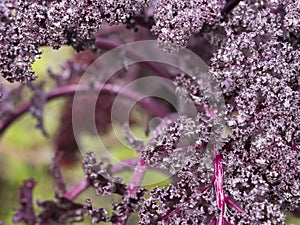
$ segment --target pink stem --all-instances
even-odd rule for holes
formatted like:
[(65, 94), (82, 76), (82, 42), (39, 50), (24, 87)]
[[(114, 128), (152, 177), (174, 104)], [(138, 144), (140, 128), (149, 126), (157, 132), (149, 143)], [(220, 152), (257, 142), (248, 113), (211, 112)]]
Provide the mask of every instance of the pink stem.
[[(225, 221), (228, 225), (232, 225), (225, 216), (225, 211), (226, 203), (228, 204), (239, 212), (243, 214), (243, 210), (233, 203), (230, 199), (225, 196), (223, 184), (223, 172), (222, 159), (222, 155), (218, 153), (215, 157), (214, 162), (214, 166), (215, 170), (214, 172), (214, 176), (211, 180), (211, 183), (204, 186), (199, 190), (199, 193), (203, 193), (213, 185), (214, 185), (217, 201), (217, 205), (221, 212), (219, 216), (219, 218), (215, 217), (212, 218), (208, 224), (208, 225), (212, 225), (215, 221), (217, 225), (224, 225)], [(158, 221), (164, 221), (174, 213), (178, 212), (180, 209), (180, 207), (175, 208), (177, 209), (172, 210), (163, 217)]]
[(230, 198), (226, 197), (225, 198), (225, 202), (238, 211), (238, 212), (243, 213), (243, 210), (234, 203)]
[(113, 174), (121, 172), (127, 169), (128, 168), (132, 169), (130, 168), (137, 166), (138, 162), (139, 164), (139, 159), (124, 159), (126, 160), (121, 160), (119, 163), (115, 164), (110, 168), (110, 172)]
[[(73, 200), (77, 197), (84, 191), (91, 186), (87, 178), (86, 177), (81, 180), (81, 181), (70, 188), (64, 195), (64, 197), (70, 199), (68, 200)], [(123, 169), (129, 166), (135, 166), (139, 163), (139, 159), (125, 159), (116, 164), (113, 165), (110, 171), (112, 174), (125, 170)]]
[(128, 192), (128, 193), (130, 197), (134, 197), (144, 177), (145, 173), (146, 164), (144, 160), (142, 159), (141, 158), (139, 162), (135, 167), (133, 175), (129, 185)]
[(214, 182), (214, 178), (212, 178), (212, 183), (210, 184), (208, 184), (202, 187), (199, 191), (199, 193), (204, 193), (207, 189), (211, 187), (213, 182)]
[(216, 217), (213, 217), (207, 225), (211, 225), (216, 221)]
[[(76, 92), (86, 92), (91, 90), (90, 85), (81, 85), (71, 84), (73, 85), (68, 85), (56, 88), (48, 93), (46, 97), (46, 101), (50, 101), (59, 97), (70, 95), (72, 95)], [(170, 111), (164, 106), (153, 100), (145, 99), (137, 101), (139, 104), (154, 114), (154, 115), (162, 118), (167, 115)], [(2, 135), (5, 130), (9, 127), (9, 125), (29, 110), (32, 104), (31, 102), (27, 102), (21, 106), (11, 115), (5, 120), (3, 124), (0, 128), (0, 135)], [(103, 93), (114, 94), (118, 94), (122, 89), (120, 86), (111, 84), (106, 84), (104, 85), (100, 85), (99, 87)], [(140, 98), (139, 93), (134, 92), (126, 90), (121, 93), (130, 99), (137, 100)]]
[(102, 29), (98, 31), (96, 35), (97, 37), (100, 36), (104, 36), (112, 34), (112, 33), (116, 33), (121, 31), (126, 30), (126, 26), (125, 28), (123, 24), (118, 25), (114, 25), (112, 26), (107, 24), (105, 25), (101, 28)]
[(225, 220), (226, 224), (232, 225), (224, 215), (225, 211), (226, 204), (230, 205), (232, 207), (238, 211), (238, 212), (243, 213), (243, 210), (240, 208), (235, 204), (230, 199), (225, 196), (223, 184), (223, 172), (222, 159), (222, 155), (218, 153), (215, 157), (214, 161), (215, 173), (214, 171), (215, 177), (214, 185), (216, 194), (217, 201), (217, 205), (221, 212), (218, 219), (217, 217), (216, 220), (216, 224), (219, 225), (223, 225)]
[(84, 178), (78, 183), (69, 189), (64, 195), (64, 197), (70, 200), (73, 200), (78, 196), (84, 191), (90, 187), (90, 184), (87, 178), (86, 177)]
[(178, 212), (179, 210), (180, 212), (180, 208), (177, 208), (171, 211), (163, 217), (160, 221), (163, 221), (167, 219), (173, 214)]
[[(163, 221), (168, 219), (173, 213), (176, 213), (181, 210), (180, 209), (179, 207), (177, 208), (176, 208), (173, 210), (172, 210), (160, 219), (159, 221)], [(204, 186), (199, 190), (199, 193), (203, 193), (204, 192), (209, 188), (211, 187), (213, 182), (214, 182), (214, 178), (212, 178), (212, 182), (211, 183)], [(187, 202), (191, 202), (189, 201), (191, 200), (187, 201)], [(214, 221), (213, 219), (212, 221)]]
[[(133, 175), (128, 188), (128, 194), (130, 197), (134, 197), (143, 179), (145, 172), (146, 165), (145, 161), (141, 158), (136, 166), (134, 170)], [(121, 221), (114, 223), (114, 225), (124, 225), (126, 222), (130, 214), (130, 209), (127, 209), (126, 212), (126, 217)]]
[(223, 173), (222, 160), (222, 156), (221, 154), (217, 154), (214, 161), (215, 172), (215, 179), (214, 184), (216, 195), (217, 201), (217, 205), (218, 207), (221, 211), (219, 218), (217, 218), (217, 225), (223, 225), (224, 223), (224, 218), (225, 200), (225, 196), (223, 186)]

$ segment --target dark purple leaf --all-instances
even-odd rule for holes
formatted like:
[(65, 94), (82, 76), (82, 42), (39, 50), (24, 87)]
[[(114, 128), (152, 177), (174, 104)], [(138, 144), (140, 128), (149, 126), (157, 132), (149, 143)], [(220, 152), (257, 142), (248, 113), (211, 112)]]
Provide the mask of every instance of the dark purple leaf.
[(63, 194), (66, 192), (66, 186), (64, 181), (63, 176), (61, 172), (61, 168), (60, 166), (61, 160), (63, 153), (64, 152), (60, 152), (58, 150), (55, 154), (50, 170), (51, 173), (53, 177), (56, 181), (56, 185), (55, 183), (54, 187), (57, 187), (59, 191)]
[(30, 179), (25, 181), (19, 191), (19, 201), (20, 207), (17, 211), (13, 218), (13, 222), (16, 223), (24, 223), (28, 225), (34, 225), (36, 222), (36, 217), (33, 204), (33, 197), (32, 195), (33, 189), (35, 185), (36, 184), (34, 180)]
[(56, 223), (63, 224), (82, 221), (83, 219), (84, 210), (83, 205), (76, 203), (75, 203), (71, 201), (66, 198), (56, 195), (56, 201), (49, 201), (37, 202), (38, 206), (42, 209), (42, 211), (38, 216), (38, 221), (43, 224), (45, 223), (47, 224)]
[(37, 119), (37, 123), (36, 127), (41, 130), (42, 134), (47, 137), (48, 137), (48, 134), (44, 126), (44, 106), (46, 102), (46, 94), (45, 94), (43, 89), (44, 85), (43, 83), (36, 85), (35, 85), (32, 83), (28, 83), (28, 85), (31, 89), (33, 91), (33, 95), (31, 100), (32, 104), (30, 108), (30, 111), (33, 117)]

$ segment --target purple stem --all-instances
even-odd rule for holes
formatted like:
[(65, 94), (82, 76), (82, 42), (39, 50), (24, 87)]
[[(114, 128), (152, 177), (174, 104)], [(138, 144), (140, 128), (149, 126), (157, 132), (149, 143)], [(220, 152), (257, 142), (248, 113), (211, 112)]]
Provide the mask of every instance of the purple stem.
[(180, 211), (180, 208), (177, 208), (171, 211), (163, 217), (160, 221), (162, 221), (167, 220), (170, 216), (171, 215), (174, 213), (178, 213), (176, 212)]
[(207, 225), (211, 225), (216, 221), (216, 217), (213, 217)]
[[(208, 225), (212, 225), (215, 221), (217, 225), (224, 225), (224, 221), (225, 222), (230, 225), (232, 225), (225, 216), (225, 210), (226, 204), (230, 205), (232, 207), (238, 211), (238, 212), (243, 213), (243, 210), (240, 208), (227, 197), (225, 196), (223, 184), (223, 172), (222, 159), (222, 155), (218, 153), (215, 157), (214, 162), (214, 166), (215, 170), (214, 172), (214, 176), (211, 180), (211, 183), (204, 186), (199, 190), (199, 193), (202, 193), (214, 185), (215, 193), (216, 193), (217, 205), (221, 212), (219, 216), (219, 218), (215, 217), (214, 216), (208, 224)], [(163, 221), (167, 219), (170, 215), (179, 211), (181, 207), (178, 207), (172, 210), (163, 217), (158, 221)]]
[[(177, 213), (180, 209), (180, 207), (176, 208), (172, 210), (160, 219), (159, 221), (163, 221), (168, 219), (168, 217), (174, 213)], [(207, 189), (211, 187), (214, 181), (214, 179), (213, 177), (211, 183), (204, 186), (199, 190), (199, 193), (204, 193)], [(216, 218), (213, 220), (214, 219), (210, 220), (214, 222)], [(187, 202), (191, 202), (189, 201), (191, 200), (187, 201)], [(210, 221), (209, 225), (211, 223)]]
[(111, 26), (113, 25), (111, 25), (106, 24), (101, 28), (102, 29), (97, 32), (96, 37), (99, 37), (109, 35), (113, 33), (116, 33), (122, 31), (127, 29), (125, 28), (123, 24), (115, 25)]
[(225, 198), (225, 202), (232, 207), (238, 211), (238, 212), (243, 213), (244, 213), (242, 209), (235, 204), (230, 198), (226, 197)]
[(204, 193), (207, 189), (211, 187), (214, 182), (215, 178), (212, 178), (211, 183), (204, 186), (199, 190), (199, 193)]
[[(145, 173), (146, 164), (144, 160), (142, 158), (140, 159), (139, 159), (138, 163), (135, 168), (134, 171), (133, 175), (128, 188), (128, 193), (127, 193), (129, 197), (134, 197), (144, 177)], [(121, 221), (114, 223), (114, 225), (124, 225), (126, 222), (131, 212), (130, 209), (127, 209), (126, 212), (126, 217)]]
[[(110, 168), (110, 172), (113, 174), (117, 173), (122, 172), (125, 170), (134, 170), (134, 169), (137, 165), (139, 163), (140, 159), (136, 158), (132, 158), (134, 159), (125, 159), (114, 165)], [(161, 173), (165, 174), (169, 177), (173, 175), (168, 171), (163, 169), (152, 167), (148, 165), (148, 169), (157, 171)]]
[(225, 204), (226, 206), (225, 200), (225, 196), (223, 186), (223, 173), (222, 160), (222, 156), (221, 154), (217, 154), (215, 157), (214, 162), (215, 171), (214, 173), (215, 179), (214, 184), (217, 202), (217, 205), (221, 212), (220, 213), (219, 218), (217, 218), (217, 225), (223, 225), (224, 223), (224, 218)]
[(110, 172), (113, 174), (121, 172), (127, 169), (131, 169), (131, 168), (136, 166), (139, 163), (139, 159), (125, 159), (114, 165), (110, 168)]
[[(121, 93), (126, 97), (133, 100), (139, 100), (138, 103), (143, 107), (148, 110), (156, 116), (163, 118), (170, 113), (169, 109), (157, 102), (149, 98), (140, 100), (139, 99), (141, 96), (136, 92), (125, 90)], [(86, 92), (90, 93), (91, 89), (89, 85), (83, 85), (71, 84), (73, 85), (68, 85), (56, 88), (48, 93), (46, 97), (46, 101), (50, 101), (59, 97), (70, 95), (72, 95), (76, 92)], [(9, 126), (12, 123), (30, 109), (32, 102), (27, 102), (21, 106), (11, 115), (5, 120), (3, 124), (0, 128), (0, 137), (3, 133)], [(99, 85), (99, 88), (101, 88), (102, 92), (108, 94), (117, 94), (123, 89), (120, 86), (111, 84)]]
[(142, 159), (140, 159), (134, 170), (134, 172), (131, 180), (129, 185), (128, 192), (128, 193), (130, 197), (134, 197), (144, 177), (145, 173), (146, 164), (144, 160)]
[[(69, 200), (73, 200), (77, 197), (84, 191), (88, 188), (90, 187), (90, 182), (89, 184), (88, 178), (85, 177), (80, 181), (69, 189), (64, 195), (64, 197), (68, 198)], [(110, 171), (112, 174), (120, 172), (124, 170), (133, 166), (141, 165), (139, 159), (125, 159), (116, 164), (115, 164), (111, 167)]]
[(84, 177), (86, 178), (84, 178), (78, 183), (71, 187), (64, 195), (64, 197), (70, 200), (73, 200), (78, 196), (84, 191), (90, 187), (90, 183), (88, 179), (88, 178)]
[(226, 204), (230, 205), (232, 207), (238, 211), (238, 212), (243, 213), (243, 210), (233, 203), (230, 199), (225, 196), (223, 184), (223, 171), (222, 160), (222, 156), (220, 153), (215, 156), (214, 163), (215, 172), (214, 173), (215, 180), (214, 181), (214, 185), (216, 196), (217, 201), (217, 205), (221, 212), (220, 213), (219, 218), (216, 218), (216, 225), (223, 225), (225, 220), (226, 224), (232, 225), (225, 216), (225, 210)]

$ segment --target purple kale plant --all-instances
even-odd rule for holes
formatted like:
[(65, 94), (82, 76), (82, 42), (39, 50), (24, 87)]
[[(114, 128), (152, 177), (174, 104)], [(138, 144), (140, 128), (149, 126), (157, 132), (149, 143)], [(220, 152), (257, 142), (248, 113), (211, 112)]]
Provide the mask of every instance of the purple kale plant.
[[(150, 64), (131, 66), (119, 72), (105, 84), (100, 85), (106, 98), (97, 101), (96, 112), (99, 133), (104, 133), (109, 129), (112, 98), (120, 93), (121, 87), (148, 73), (167, 78), (176, 84), (177, 95), (187, 97), (197, 110), (196, 116), (177, 115), (174, 108), (157, 98), (152, 98), (138, 103), (152, 116), (161, 115), (161, 124), (151, 131), (148, 143), (144, 144), (129, 134), (127, 124), (126, 141), (137, 151), (139, 158), (126, 159), (117, 163), (109, 163), (104, 159), (98, 159), (95, 152), (85, 153), (82, 161), (85, 177), (70, 189), (66, 189), (60, 166), (62, 151), (68, 154), (78, 148), (74, 137), (71, 120), (72, 108), (71, 103), (65, 107), (62, 121), (69, 121), (60, 127), (56, 141), (59, 152), (55, 156), (51, 172), (56, 181), (55, 200), (36, 202), (41, 212), (35, 212), (32, 190), (37, 183), (31, 179), (25, 181), (19, 192), (20, 207), (13, 218), (14, 223), (33, 225), (63, 224), (82, 221), (85, 216), (90, 217), (93, 223), (109, 222), (115, 225), (129, 224), (130, 215), (137, 215), (139, 225), (199, 224), (204, 225), (285, 225), (286, 213), (299, 212), (300, 202), (300, 7), (300, 0), (269, 1), (237, 0), (210, 1), (200, 0), (161, 0), (83, 1), (1, 0), (0, 7), (0, 73), (8, 82), (22, 82), (21, 87), (12, 90), (5, 86), (1, 87), (0, 135), (22, 115), (29, 111), (38, 121), (37, 128), (47, 135), (43, 122), (43, 106), (49, 101), (63, 96), (72, 98), (76, 92), (90, 93), (92, 87), (96, 89), (101, 81), (85, 86), (78, 83), (84, 72), (96, 57), (125, 43), (157, 38), (162, 51), (177, 52), (186, 47), (202, 58), (208, 65), (208, 74), (217, 84), (222, 92), (216, 94), (224, 98), (222, 117), (225, 122), (225, 127), (217, 117), (200, 79), (159, 64)], [(56, 49), (63, 45), (70, 45), (77, 51), (90, 50), (80, 53), (80, 57), (64, 65), (60, 74), (49, 71), (50, 78), (56, 81), (50, 92), (45, 90), (43, 83), (36, 83), (36, 77), (30, 65), (42, 55), (38, 47), (50, 46)], [(140, 186), (149, 166), (154, 169), (172, 174), (169, 185), (150, 188)], [(112, 200), (110, 209), (93, 206), (97, 199), (89, 199), (78, 204), (75, 199), (90, 187), (94, 188), (97, 196), (119, 196), (118, 200)], [(114, 174), (127, 170), (132, 171), (132, 180), (127, 184)], [(23, 97), (23, 91), (26, 87), (32, 95), (29, 100)], [(135, 97), (137, 93), (129, 93), (127, 97)], [(89, 97), (84, 97), (81, 101), (88, 101)], [(78, 113), (86, 114), (83, 108)], [(62, 139), (64, 133), (69, 135)]]

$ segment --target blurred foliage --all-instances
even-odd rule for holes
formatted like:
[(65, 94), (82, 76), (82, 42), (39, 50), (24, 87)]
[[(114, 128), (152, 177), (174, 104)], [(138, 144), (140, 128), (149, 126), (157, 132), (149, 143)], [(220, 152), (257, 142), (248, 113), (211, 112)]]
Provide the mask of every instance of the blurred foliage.
[[(54, 153), (51, 140), (58, 126), (58, 120), (64, 100), (58, 99), (47, 104), (44, 111), (45, 115), (45, 126), (51, 138), (45, 138), (39, 130), (35, 128), (36, 122), (29, 113), (25, 115), (13, 123), (1, 138), (0, 143), (0, 197), (1, 201), (0, 210), (0, 219), (5, 221), (5, 224), (12, 224), (12, 215), (15, 213), (13, 209), (18, 207), (18, 189), (24, 180), (32, 177), (39, 183), (34, 190), (34, 196), (42, 200), (50, 199), (54, 198), (52, 189), (53, 180), (49, 173), (49, 166)], [(39, 82), (42, 80), (48, 81), (46, 75), (48, 69), (58, 72), (63, 64), (68, 60), (73, 59), (74, 51), (69, 47), (61, 47), (58, 51), (48, 47), (42, 47), (43, 54), (41, 58), (33, 64), (33, 68), (39, 78), (34, 82)], [(14, 84), (3, 83), (6, 85), (14, 86)], [(46, 86), (47, 89), (47, 81)]]

